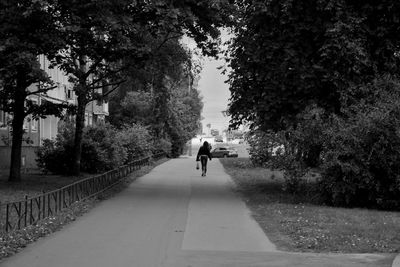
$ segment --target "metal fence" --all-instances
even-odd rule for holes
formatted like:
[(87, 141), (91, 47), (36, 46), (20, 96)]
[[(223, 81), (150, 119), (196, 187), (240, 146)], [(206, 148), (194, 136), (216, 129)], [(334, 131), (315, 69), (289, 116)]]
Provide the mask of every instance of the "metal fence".
[(29, 198), (27, 197), (23, 200), (14, 202), (4, 203), (0, 203), (0, 232), (7, 232), (17, 230), (36, 223), (41, 220), (54, 215), (75, 203), (96, 196), (120, 182), (130, 173), (146, 165), (150, 164), (152, 157), (155, 161), (165, 156), (164, 153), (159, 153), (152, 156), (134, 161), (128, 164), (102, 174), (84, 179), (50, 192), (46, 192), (38, 196)]

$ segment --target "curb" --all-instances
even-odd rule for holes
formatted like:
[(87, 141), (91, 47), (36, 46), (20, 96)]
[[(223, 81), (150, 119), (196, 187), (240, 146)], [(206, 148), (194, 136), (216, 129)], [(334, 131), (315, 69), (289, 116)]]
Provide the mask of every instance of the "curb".
[(392, 264), (392, 267), (400, 267), (400, 254), (396, 256)]

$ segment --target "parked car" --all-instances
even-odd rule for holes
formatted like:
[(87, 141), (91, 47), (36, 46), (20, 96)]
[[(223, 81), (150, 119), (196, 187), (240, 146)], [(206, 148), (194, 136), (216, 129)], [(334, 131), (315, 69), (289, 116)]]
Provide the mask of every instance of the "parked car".
[(215, 158), (221, 158), (234, 157), (238, 157), (238, 153), (236, 149), (228, 147), (216, 147), (218, 148), (214, 148), (211, 152), (212, 157)]
[(220, 136), (216, 136), (218, 137), (215, 137), (214, 141), (217, 142), (223, 142), (223, 138)]
[(243, 144), (244, 143), (244, 139), (240, 138), (242, 139), (233, 139), (229, 142), (232, 144)]

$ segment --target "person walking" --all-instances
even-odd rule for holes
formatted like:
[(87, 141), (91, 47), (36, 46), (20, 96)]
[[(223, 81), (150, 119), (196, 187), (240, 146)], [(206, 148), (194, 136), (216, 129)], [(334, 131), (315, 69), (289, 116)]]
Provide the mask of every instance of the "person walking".
[(207, 168), (207, 163), (208, 159), (212, 160), (212, 157), (210, 151), (210, 146), (208, 142), (206, 140), (200, 148), (197, 154), (196, 161), (200, 161), (201, 162), (202, 172), (202, 176), (206, 176)]

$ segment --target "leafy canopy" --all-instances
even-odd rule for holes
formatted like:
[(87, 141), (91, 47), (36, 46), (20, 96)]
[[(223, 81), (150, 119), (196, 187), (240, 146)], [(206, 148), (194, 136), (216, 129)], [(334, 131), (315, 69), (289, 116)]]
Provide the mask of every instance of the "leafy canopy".
[(300, 113), (308, 106), (315, 104), (339, 115), (346, 101), (349, 89), (371, 81), (376, 77), (385, 74), (399, 75), (399, 38), (398, 34), (400, 3), (396, 1), (314, 0), (272, 0), (270, 1), (238, 1), (239, 10), (236, 25), (233, 30), (235, 37), (230, 44), (228, 61), (232, 71), (228, 77), (232, 96), (229, 111), (232, 117), (231, 126), (236, 127), (243, 123), (248, 122), (254, 127), (265, 129), (283, 129), (296, 123), (296, 115)]

